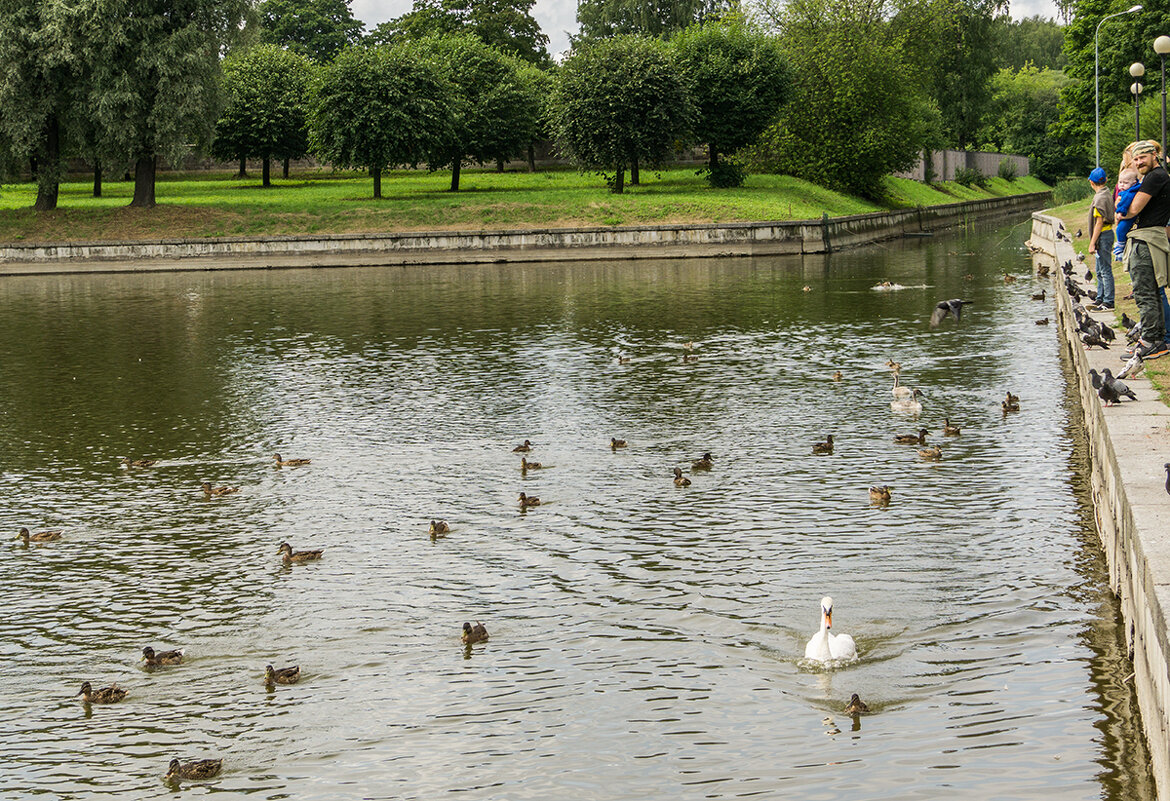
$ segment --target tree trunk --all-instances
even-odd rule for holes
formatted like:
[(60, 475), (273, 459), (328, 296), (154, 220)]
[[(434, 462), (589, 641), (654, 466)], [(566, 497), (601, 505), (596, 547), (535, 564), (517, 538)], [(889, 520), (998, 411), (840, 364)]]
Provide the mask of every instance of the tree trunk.
[(624, 186), (625, 168), (623, 164), (617, 168), (614, 182), (613, 184), (612, 193), (619, 194), (624, 194)]
[(709, 143), (709, 170), (713, 172), (717, 169), (719, 164), (718, 155), (718, 151), (715, 145)]
[(270, 174), (270, 164), (271, 160), (269, 156), (265, 156), (262, 161), (262, 186), (266, 188), (271, 187)]
[(530, 143), (527, 149), (527, 156), (529, 172), (536, 172), (535, 155), (535, 150), (534, 145)]
[(239, 172), (235, 177), (239, 179), (243, 179), (248, 177), (246, 169), (246, 155), (240, 155), (239, 160)]
[(630, 172), (630, 185), (640, 185), (639, 161), (636, 157), (632, 160)]
[(35, 156), (31, 156), (29, 160), (30, 172), (31, 180), (35, 181), (37, 179), (38, 171), (38, 164), (37, 160)]
[(497, 168), (497, 172), (502, 173), (504, 169), (505, 164), (503, 159), (496, 159)]
[(102, 170), (100, 160), (95, 158), (93, 169), (93, 197), (97, 198), (102, 196)]
[(461, 164), (460, 158), (456, 157), (453, 161), (451, 182), (450, 191), (455, 192), (459, 191), (460, 174)]
[(290, 175), (290, 158), (285, 158), (283, 161), (282, 175), (283, 179), (288, 179)]
[(54, 210), (57, 206), (59, 187), (58, 166), (60, 162), (59, 124), (56, 116), (52, 115), (47, 119), (45, 133), (45, 164), (42, 175), (38, 175), (38, 191), (34, 209), (38, 211), (47, 211)]
[(156, 205), (155, 196), (155, 185), (156, 159), (153, 154), (148, 156), (141, 156), (135, 161), (134, 195), (129, 207), (152, 208)]
[(382, 172), (381, 168), (371, 168), (370, 172), (373, 178), (374, 192), (374, 199), (382, 199), (381, 184)]

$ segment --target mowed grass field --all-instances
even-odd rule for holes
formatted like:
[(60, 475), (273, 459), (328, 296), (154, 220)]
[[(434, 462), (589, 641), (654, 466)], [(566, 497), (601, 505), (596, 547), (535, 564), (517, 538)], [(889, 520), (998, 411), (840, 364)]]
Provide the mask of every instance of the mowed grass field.
[(288, 180), (274, 179), (272, 188), (262, 188), (258, 175), (241, 180), (227, 174), (160, 174), (156, 187), (157, 208), (133, 210), (127, 206), (133, 194), (133, 182), (105, 181), (102, 198), (93, 198), (91, 180), (62, 183), (57, 208), (54, 212), (33, 212), (36, 188), (31, 182), (0, 186), (0, 243), (35, 243), (454, 230), (474, 230), (808, 219), (853, 214), (1048, 190), (1037, 178), (991, 179), (987, 190), (946, 183), (934, 187), (903, 179), (887, 178), (887, 201), (883, 204), (844, 195), (792, 177), (773, 175), (749, 175), (745, 187), (713, 190), (692, 167), (641, 171), (641, 185), (627, 188), (626, 195), (610, 195), (600, 175), (561, 169), (533, 173), (463, 170), (459, 193), (449, 192), (450, 172), (396, 171), (382, 177), (382, 199), (374, 200), (372, 179), (363, 173), (322, 170), (293, 174)]

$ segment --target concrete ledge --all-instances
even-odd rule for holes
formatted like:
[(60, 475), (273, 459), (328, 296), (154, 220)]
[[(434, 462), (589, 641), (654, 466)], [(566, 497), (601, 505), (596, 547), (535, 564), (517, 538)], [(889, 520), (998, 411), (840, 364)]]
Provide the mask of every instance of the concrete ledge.
[(150, 242), (109, 242), (0, 245), (0, 276), (34, 273), (238, 269), (375, 265), (393, 265), (655, 258), (823, 253), (903, 236), (926, 233), (976, 221), (1032, 212), (1046, 203), (1050, 193), (1035, 193), (905, 210), (814, 220), (692, 225), (675, 225), (455, 232), (430, 232), (253, 238), (183, 239)]
[[(1070, 243), (1056, 235), (1064, 230), (1060, 220), (1040, 213), (1033, 215), (1032, 245), (1040, 250), (1034, 260), (1050, 265), (1055, 276), (1057, 319), (1063, 347), (1074, 367), (1089, 445), (1092, 493), (1100, 542), (1108, 561), (1111, 587), (1120, 599), (1134, 668), (1134, 679), (1159, 799), (1170, 798), (1170, 639), (1167, 616), (1170, 605), (1170, 496), (1166, 495), (1164, 463), (1170, 459), (1170, 409), (1159, 401), (1158, 393), (1143, 376), (1124, 379), (1140, 400), (1105, 408), (1091, 385), (1090, 369), (1120, 371), (1124, 336), (1111, 349), (1086, 351), (1076, 332), (1076, 324), (1059, 265), (1071, 259), (1080, 269), (1073, 272), (1078, 281), (1084, 270)], [(1112, 326), (1117, 323), (1112, 311), (1092, 315)]]

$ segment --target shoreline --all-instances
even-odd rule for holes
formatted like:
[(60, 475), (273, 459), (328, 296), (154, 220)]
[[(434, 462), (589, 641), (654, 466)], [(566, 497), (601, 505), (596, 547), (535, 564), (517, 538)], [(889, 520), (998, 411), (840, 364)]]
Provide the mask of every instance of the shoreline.
[(922, 235), (977, 221), (1033, 212), (1047, 204), (1051, 192), (1039, 192), (894, 211), (807, 220), (712, 224), (527, 229), (523, 230), (455, 231), (248, 238), (243, 237), (116, 242), (0, 244), (0, 276), (84, 272), (133, 272), (362, 266), (393, 266), (729, 256), (823, 254), (894, 238)]
[[(1120, 369), (1118, 349), (1086, 351), (1077, 336), (1071, 301), (1058, 266), (1069, 260), (1078, 265), (1071, 241), (1056, 238), (1064, 225), (1057, 217), (1033, 213), (1032, 243), (1042, 249), (1032, 260), (1052, 267), (1060, 343), (1074, 370), (1089, 447), (1092, 495), (1099, 539), (1109, 565), (1110, 587), (1120, 600), (1133, 667), (1136, 692), (1159, 798), (1170, 798), (1170, 618), (1170, 500), (1165, 493), (1163, 464), (1170, 453), (1170, 409), (1160, 401), (1159, 393), (1143, 375), (1124, 379), (1140, 400), (1105, 408), (1092, 385), (1089, 369)], [(1113, 312), (1089, 313), (1111, 326), (1116, 322)]]

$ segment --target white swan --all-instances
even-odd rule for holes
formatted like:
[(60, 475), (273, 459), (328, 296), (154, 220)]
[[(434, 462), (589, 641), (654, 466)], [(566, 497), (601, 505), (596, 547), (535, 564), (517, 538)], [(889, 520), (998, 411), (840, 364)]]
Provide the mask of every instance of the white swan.
[(922, 411), (922, 403), (917, 399), (925, 396), (920, 389), (916, 388), (909, 392), (908, 397), (898, 398), (891, 402), (891, 409), (895, 411), (918, 413)]
[(805, 659), (827, 662), (833, 660), (851, 661), (857, 659), (856, 646), (852, 637), (844, 634), (840, 635), (831, 634), (829, 630), (832, 624), (832, 612), (833, 602), (831, 597), (823, 597), (821, 601), (821, 620), (820, 629), (810, 640), (806, 646)]
[(904, 399), (912, 397), (912, 388), (900, 385), (899, 371), (895, 371), (894, 376), (894, 384), (892, 388), (892, 394), (897, 399)]

